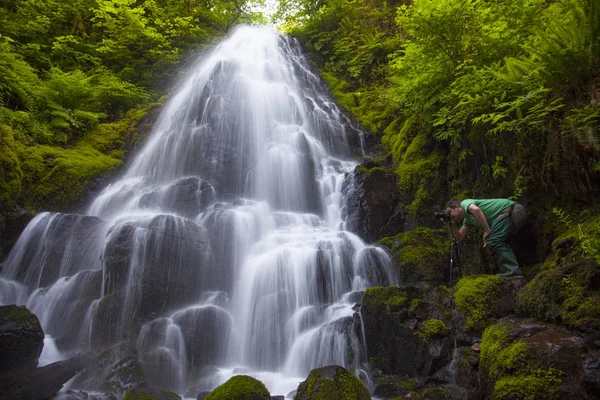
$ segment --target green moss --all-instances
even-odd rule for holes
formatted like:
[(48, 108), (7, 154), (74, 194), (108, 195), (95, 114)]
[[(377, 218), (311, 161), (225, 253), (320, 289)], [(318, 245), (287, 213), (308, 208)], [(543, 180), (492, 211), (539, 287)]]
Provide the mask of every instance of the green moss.
[(422, 213), (424, 209), (429, 209), (435, 199), (436, 200), (441, 188), (443, 171), (444, 157), (441, 153), (434, 148), (431, 138), (426, 132), (420, 131), (412, 140), (402, 155), (398, 168), (396, 172), (398, 176), (398, 184), (408, 203), (406, 209), (414, 215)]
[(454, 299), (456, 306), (466, 317), (466, 328), (475, 331), (481, 331), (492, 322), (498, 311), (498, 298), (500, 295), (500, 285), (503, 279), (494, 275), (486, 275), (477, 277), (464, 277), (454, 286)]
[(448, 233), (444, 230), (435, 230), (423, 227), (420, 227), (414, 230), (381, 239), (378, 244), (388, 247), (393, 253), (400, 280), (405, 283), (428, 281), (440, 282), (445, 280), (446, 269), (448, 261), (449, 237)]
[(384, 304), (388, 306), (389, 304), (394, 305), (403, 304), (406, 302), (401, 299), (406, 299), (407, 293), (394, 286), (386, 287), (376, 286), (378, 287), (373, 287), (366, 290), (363, 295), (362, 305), (366, 307), (379, 307)]
[(598, 271), (599, 266), (593, 257), (576, 262), (568, 263), (555, 260), (548, 264), (547, 269), (537, 275), (521, 290), (517, 299), (517, 308), (519, 312), (550, 322), (562, 323), (570, 327), (585, 331), (596, 332), (600, 331), (600, 294), (591, 286)]
[(494, 392), (493, 399), (514, 400), (529, 400), (546, 399), (550, 400), (559, 398), (558, 390), (560, 385), (561, 380), (557, 374), (553, 378), (546, 376), (542, 377), (533, 375), (525, 376), (509, 376), (499, 379), (494, 386)]
[(436, 319), (428, 319), (421, 324), (418, 329), (418, 333), (419, 337), (426, 342), (429, 342), (430, 339), (437, 336), (443, 336), (447, 335), (450, 330), (444, 323), (443, 321)]
[(370, 393), (361, 381), (349, 371), (341, 367), (333, 367), (336, 368), (334, 377), (322, 377), (321, 373), (332, 367), (326, 367), (312, 370), (308, 378), (303, 382), (299, 386), (296, 398), (299, 399), (322, 400), (367, 400), (371, 398)]
[(11, 206), (16, 200), (21, 190), (23, 175), (20, 161), (17, 155), (16, 143), (13, 130), (8, 125), (0, 125), (0, 207), (5, 208)]
[(493, 384), (492, 399), (551, 399), (558, 398), (558, 391), (564, 373), (547, 365), (547, 361), (537, 352), (532, 350), (527, 343), (515, 339), (509, 324), (501, 323), (488, 327), (483, 334), (481, 345), (480, 368), (487, 380)]
[(40, 323), (36, 315), (30, 312), (27, 308), (14, 305), (8, 305), (6, 306), (0, 306), (0, 321), (5, 323), (10, 322), (11, 324), (15, 324), (19, 326), (30, 326), (36, 328), (42, 333), (42, 329)]
[(206, 397), (206, 400), (260, 400), (262, 399), (269, 400), (270, 396), (269, 392), (263, 383), (249, 376), (239, 375), (231, 378), (226, 382), (215, 389)]
[(23, 161), (22, 166), (24, 174), (24, 191), (23, 195), (24, 205), (28, 208), (39, 210), (43, 208), (52, 210), (61, 209), (78, 199), (94, 177), (99, 174), (111, 170), (122, 162), (106, 155), (90, 147), (80, 147), (65, 149), (43, 145), (23, 148), (20, 155)]
[(21, 142), (15, 143), (15, 151), (20, 162), (19, 168), (21, 178), (17, 179), (22, 187), (19, 202), (26, 208), (34, 210), (62, 210), (79, 199), (84, 191), (97, 175), (110, 171), (120, 165), (127, 149), (136, 141), (136, 133), (139, 128), (144, 116), (153, 105), (145, 108), (132, 110), (122, 119), (112, 123), (102, 124), (88, 133), (71, 147), (63, 148), (58, 146), (40, 145), (27, 145)]
[(367, 168), (363, 165), (358, 165), (357, 168), (359, 173), (365, 174), (365, 175), (369, 176), (375, 172), (379, 171), (384, 172), (385, 172), (385, 168), (381, 167), (377, 167)]

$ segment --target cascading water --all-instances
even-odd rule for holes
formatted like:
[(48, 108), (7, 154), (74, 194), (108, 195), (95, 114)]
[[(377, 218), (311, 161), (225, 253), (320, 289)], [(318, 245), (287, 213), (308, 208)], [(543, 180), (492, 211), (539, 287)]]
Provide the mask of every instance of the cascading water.
[(335, 363), (356, 371), (364, 360), (360, 324), (354, 309), (362, 291), (371, 286), (397, 283), (386, 252), (363, 243), (357, 236), (344, 230), (342, 181), (357, 163), (348, 160), (360, 153), (362, 137), (327, 96), (318, 77), (311, 72), (296, 42), (267, 28), (242, 26), (202, 59), (163, 110), (147, 142), (120, 179), (108, 187), (93, 201), (85, 215), (42, 213), (29, 224), (3, 266), (0, 284), (0, 304), (26, 304), (40, 319), (44, 329), (62, 353), (107, 348), (123, 342), (135, 345), (151, 385), (193, 395), (213, 388), (239, 372), (257, 377), (275, 394), (288, 394), (314, 368)]

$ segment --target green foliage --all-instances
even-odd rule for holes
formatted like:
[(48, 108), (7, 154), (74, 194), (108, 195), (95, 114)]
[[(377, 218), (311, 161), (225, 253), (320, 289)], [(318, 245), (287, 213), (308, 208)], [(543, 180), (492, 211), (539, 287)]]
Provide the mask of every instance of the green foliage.
[(543, 202), (591, 204), (597, 200), (600, 183), (600, 135), (597, 128), (600, 118), (600, 42), (597, 4), (586, 0), (562, 0), (544, 3), (534, 0), (512, 0), (503, 2), (444, 0), (354, 2), (347, 0), (325, 0), (309, 13), (299, 1), (302, 17), (291, 30), (302, 42), (325, 71), (324, 76), (333, 88), (332, 93), (368, 130), (383, 135), (382, 140), (394, 160), (408, 209), (415, 213), (441, 202), (450, 194), (468, 191), (472, 196), (531, 198), (543, 192)]
[(454, 298), (456, 306), (466, 317), (466, 328), (475, 331), (481, 331), (492, 323), (498, 312), (498, 300), (500, 293), (502, 278), (494, 275), (484, 275), (477, 277), (464, 277), (454, 286)]
[(206, 397), (206, 400), (258, 400), (263, 399), (268, 400), (270, 399), (270, 395), (263, 383), (249, 376), (239, 375), (231, 378), (226, 382), (215, 389)]
[(485, 375), (485, 379), (493, 384), (491, 399), (555, 399), (559, 398), (558, 390), (565, 373), (549, 366), (543, 356), (532, 350), (529, 344), (514, 338), (509, 324), (501, 323), (489, 327), (484, 331), (481, 344), (480, 369)]

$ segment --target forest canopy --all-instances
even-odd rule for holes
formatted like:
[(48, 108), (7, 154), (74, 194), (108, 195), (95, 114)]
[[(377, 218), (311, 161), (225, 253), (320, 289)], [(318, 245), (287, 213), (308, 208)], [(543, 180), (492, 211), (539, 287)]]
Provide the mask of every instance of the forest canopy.
[[(302, 42), (341, 105), (360, 121), (363, 128), (381, 137), (409, 209), (415, 214), (437, 208), (448, 195), (525, 197), (552, 202), (588, 204), (598, 198), (600, 165), (600, 8), (597, 0), (475, 0), (466, 2), (459, 0), (270, 0), (72, 0), (5, 0), (0, 3), (0, 158), (1, 205), (3, 215), (18, 206), (30, 209), (59, 208), (76, 198), (92, 177), (121, 163), (125, 150), (125, 133), (141, 120), (145, 106), (157, 100), (172, 83), (170, 79), (195, 56), (240, 23), (267, 22), (265, 11), (274, 11), (273, 22)], [(69, 190), (69, 196), (59, 182), (77, 182), (79, 190)]]
[(421, 0), (407, 1), (323, 0), (316, 2), (282, 0), (279, 15), (282, 28), (300, 39), (322, 70), (336, 97), (369, 131), (379, 134), (391, 156), (410, 210), (429, 210), (446, 195), (526, 197), (556, 201), (566, 204), (587, 204), (597, 199), (600, 168), (600, 7), (595, 0), (511, 0), (501, 1)]

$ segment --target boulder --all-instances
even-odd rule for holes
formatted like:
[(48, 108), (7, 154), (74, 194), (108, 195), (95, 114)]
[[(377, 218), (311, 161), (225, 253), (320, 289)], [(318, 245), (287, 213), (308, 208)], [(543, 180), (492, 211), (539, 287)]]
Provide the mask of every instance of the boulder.
[(367, 351), (371, 364), (385, 374), (400, 374), (410, 378), (427, 376), (451, 360), (452, 341), (449, 334), (451, 321), (448, 307), (449, 295), (445, 289), (429, 287), (420, 288), (412, 286), (393, 287), (377, 287), (371, 288), (364, 292), (361, 308)]
[(33, 369), (37, 366), (38, 360), (43, 348), (44, 333), (37, 317), (24, 307), (19, 307), (15, 305), (10, 305), (6, 306), (0, 306), (0, 355), (0, 375), (24, 369)]
[(140, 361), (137, 349), (131, 344), (124, 343), (119, 345), (109, 348), (93, 356), (93, 362), (89, 363), (85, 368), (73, 381), (70, 386), (74, 388), (93, 391), (101, 390), (105, 392), (123, 396), (129, 389), (148, 387), (148, 381)]
[(70, 380), (88, 364), (92, 361), (86, 353), (85, 355), (80, 355), (64, 361), (60, 361), (37, 369), (24, 369), (14, 374), (4, 377), (0, 382), (0, 392), (4, 398), (16, 400), (43, 399), (49, 398), (58, 392), (66, 382)]
[(269, 392), (263, 383), (252, 377), (244, 375), (231, 377), (228, 381), (214, 389), (210, 394), (205, 397), (205, 400), (270, 400), (271, 398)]
[[(143, 323), (163, 313), (180, 308), (197, 300), (204, 290), (219, 291), (223, 285), (222, 278), (217, 270), (211, 250), (210, 243), (205, 230), (190, 220), (168, 215), (160, 215), (149, 220), (135, 223), (130, 222), (116, 227), (112, 231), (104, 253), (104, 265), (105, 271), (104, 290), (105, 296), (100, 302), (96, 316), (95, 329), (110, 330), (110, 326), (126, 328), (121, 330), (124, 337), (117, 339), (125, 339), (131, 336), (131, 328), (137, 329)], [(105, 338), (105, 343), (114, 343), (113, 338)], [(136, 272), (132, 273), (131, 268), (137, 268)]]
[(345, 201), (342, 216), (346, 222), (346, 229), (360, 236), (365, 242), (372, 243), (384, 237), (404, 231), (406, 219), (403, 210), (399, 207), (401, 196), (396, 181), (395, 175), (377, 164), (371, 162), (359, 166), (344, 180), (343, 191), (345, 195)]
[(312, 370), (308, 378), (299, 385), (296, 396), (293, 398), (296, 400), (311, 400), (320, 398), (334, 400), (370, 400), (371, 396), (365, 385), (351, 372), (340, 366), (334, 365), (324, 367)]
[(179, 400), (182, 398), (175, 393), (154, 388), (137, 388), (127, 391), (123, 399), (124, 400)]
[(597, 370), (600, 353), (595, 344), (591, 346), (583, 336), (566, 328), (544, 323), (531, 319), (511, 317), (503, 319), (498, 323), (487, 328), (484, 332), (481, 344), (480, 371), (487, 395), (496, 398), (526, 398), (593, 399), (597, 398), (597, 384), (588, 385), (591, 371)]
[[(448, 284), (450, 276), (449, 262), (450, 236), (446, 230), (422, 227), (413, 230), (386, 237), (380, 240), (379, 244), (386, 246), (393, 253), (399, 281), (405, 284), (418, 284), (423, 282), (441, 284)], [(453, 271), (453, 276), (457, 276), (457, 271)]]
[(214, 189), (210, 183), (198, 177), (188, 177), (176, 181), (167, 187), (156, 191), (145, 194), (139, 201), (140, 207), (153, 208), (159, 208), (164, 211), (174, 212), (189, 218), (193, 218), (206, 209), (210, 204), (214, 203), (216, 198)]
[(104, 230), (102, 226), (105, 222), (99, 218), (74, 214), (48, 213), (41, 213), (32, 220), (16, 243), (3, 268), (3, 276), (8, 279), (18, 281), (31, 290), (49, 286), (62, 276), (71, 276), (84, 269), (97, 269), (101, 250), (97, 243), (103, 243)]
[(210, 305), (208, 306), (196, 307), (176, 313), (172, 318), (174, 323), (179, 326), (185, 342), (188, 367), (194, 368), (218, 362), (225, 352), (232, 323), (229, 313), (218, 307)]

